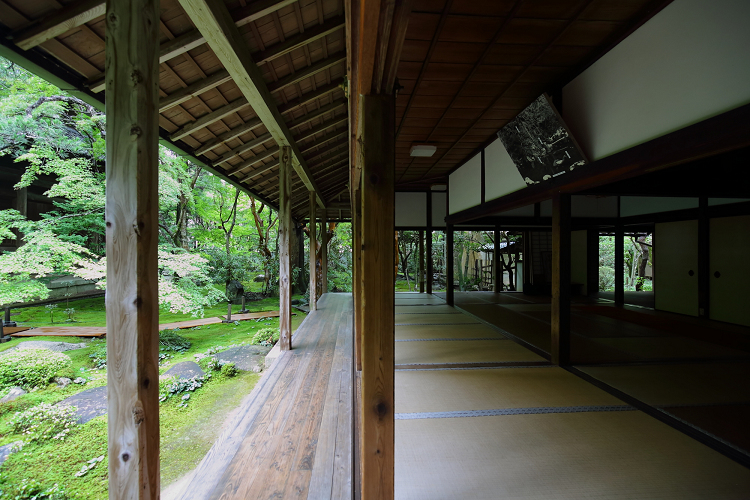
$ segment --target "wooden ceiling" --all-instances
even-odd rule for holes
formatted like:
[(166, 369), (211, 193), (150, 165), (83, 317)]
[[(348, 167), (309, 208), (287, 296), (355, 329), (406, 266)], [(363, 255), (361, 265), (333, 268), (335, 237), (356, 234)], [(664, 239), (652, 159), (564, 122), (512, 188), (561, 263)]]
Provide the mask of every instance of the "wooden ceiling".
[[(496, 131), (544, 91), (553, 92), (669, 2), (661, 0), (381, 0), (409, 18), (396, 74), (401, 87), (396, 102), (396, 189), (424, 189), (447, 180), (447, 175), (495, 136)], [(302, 178), (293, 175), (293, 216), (300, 221), (308, 217), (308, 188), (316, 187), (329, 219), (349, 219), (349, 108), (343, 89), (347, 70), (345, 4), (364, 0), (225, 0), (221, 8), (228, 10), (272, 100), (299, 151)], [(278, 207), (278, 149), (273, 130), (268, 130), (209, 44), (177, 0), (161, 0), (160, 93), (161, 138), (265, 202)], [(104, 102), (104, 0), (0, 0), (0, 43), (62, 79), (69, 87)], [(435, 143), (438, 152), (431, 158), (411, 158), (408, 151), (413, 143)], [(221, 0), (211, 0), (206, 3), (222, 5)]]
[[(326, 200), (328, 219), (350, 218), (348, 188), (348, 110), (343, 88), (347, 69), (344, 7), (343, 0), (227, 0), (225, 4), (295, 142), (321, 198)], [(161, 136), (215, 171), (271, 205), (278, 207), (278, 147), (271, 134), (177, 0), (161, 0), (160, 77), (159, 75)], [(61, 63), (75, 74), (70, 83), (80, 88), (86, 87), (103, 101), (105, 58), (104, 0), (79, 0), (71, 2), (52, 0), (0, 0), (0, 18), (17, 49), (30, 51), (52, 63)], [(308, 183), (293, 175), (293, 216), (299, 220), (306, 219), (308, 212)]]
[[(666, 1), (638, 0), (414, 0), (398, 71), (399, 84), (403, 87), (398, 94), (396, 117), (396, 174), (397, 190), (418, 190), (447, 181), (447, 175), (495, 137), (496, 132), (543, 92), (556, 93), (562, 85), (589, 65), (630, 32), (666, 5)], [(438, 151), (430, 158), (411, 158), (408, 152), (414, 143), (436, 145)]]

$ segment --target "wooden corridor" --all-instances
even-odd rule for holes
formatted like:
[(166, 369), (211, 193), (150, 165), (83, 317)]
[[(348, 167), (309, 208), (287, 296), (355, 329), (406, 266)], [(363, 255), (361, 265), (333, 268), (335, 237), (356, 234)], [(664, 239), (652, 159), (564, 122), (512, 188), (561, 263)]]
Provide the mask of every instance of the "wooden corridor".
[(218, 440), (179, 491), (170, 491), (169, 498), (198, 499), (308, 498), (312, 499), (351, 498), (352, 484), (352, 295), (328, 293), (319, 300), (317, 311), (312, 311), (295, 333), (292, 340), (293, 350), (283, 352), (245, 400), (233, 421), (228, 423)]

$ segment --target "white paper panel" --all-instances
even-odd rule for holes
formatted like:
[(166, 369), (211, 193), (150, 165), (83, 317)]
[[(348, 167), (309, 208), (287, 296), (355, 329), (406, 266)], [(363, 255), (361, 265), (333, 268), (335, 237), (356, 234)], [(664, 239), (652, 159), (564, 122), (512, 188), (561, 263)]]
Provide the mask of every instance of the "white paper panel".
[(496, 140), (485, 149), (485, 199), (488, 200), (494, 199), (527, 187), (527, 186), (515, 165), (508, 154), (505, 148), (500, 140)]
[(427, 193), (421, 192), (395, 192), (395, 227), (426, 227), (427, 223)]
[(698, 208), (699, 204), (698, 198), (682, 197), (636, 197), (622, 196), (620, 202), (620, 216), (624, 217), (656, 213), (693, 208)]
[(747, 23), (750, 18), (750, 0), (679, 0), (674, 1), (575, 79), (563, 89), (564, 119), (590, 160), (596, 160), (708, 118), (750, 102), (750, 30)]
[(449, 175), (450, 209), (451, 214), (480, 204), (481, 200), (481, 154), (477, 154), (457, 170)]
[(447, 193), (432, 192), (432, 223), (433, 227), (445, 227), (445, 218), (447, 215)]

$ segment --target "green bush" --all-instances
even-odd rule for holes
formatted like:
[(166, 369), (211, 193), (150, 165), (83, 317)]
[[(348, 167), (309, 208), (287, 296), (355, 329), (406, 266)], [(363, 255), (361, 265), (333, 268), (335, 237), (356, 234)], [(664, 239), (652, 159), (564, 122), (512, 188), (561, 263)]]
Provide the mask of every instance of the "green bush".
[(100, 341), (98, 340), (92, 343), (91, 352), (89, 356), (92, 360), (92, 362), (96, 368), (106, 368), (107, 356), (107, 350), (106, 341)]
[(164, 330), (159, 333), (159, 338), (160, 350), (167, 351), (171, 351), (180, 353), (188, 351), (192, 344), (188, 339), (179, 334), (179, 329), (173, 330)]
[(76, 416), (74, 407), (68, 406), (55, 406), (47, 403), (43, 403), (26, 411), (17, 413), (8, 423), (15, 433), (22, 433), (26, 441), (44, 441), (50, 439), (64, 440), (67, 435), (75, 424)]
[(221, 367), (221, 375), (227, 377), (233, 377), (237, 375), (238, 371), (234, 362), (226, 362)]
[(56, 484), (52, 486), (45, 486), (35, 480), (30, 480), (24, 479), (19, 483), (14, 484), (10, 483), (6, 483), (2, 485), (2, 490), (0, 490), (0, 500), (69, 500), (71, 497)]
[(615, 274), (614, 268), (603, 266), (599, 268), (599, 291), (609, 291), (614, 288)]
[(0, 357), (0, 387), (6, 387), (19, 386), (25, 389), (30, 389), (43, 386), (51, 382), (57, 373), (66, 369), (70, 370), (72, 362), (70, 357), (62, 353), (55, 352), (45, 349), (18, 349)]
[(271, 339), (270, 345), (275, 344), (279, 339), (279, 330), (275, 328), (264, 328), (257, 331), (251, 340), (251, 344), (259, 345), (263, 342), (267, 342)]

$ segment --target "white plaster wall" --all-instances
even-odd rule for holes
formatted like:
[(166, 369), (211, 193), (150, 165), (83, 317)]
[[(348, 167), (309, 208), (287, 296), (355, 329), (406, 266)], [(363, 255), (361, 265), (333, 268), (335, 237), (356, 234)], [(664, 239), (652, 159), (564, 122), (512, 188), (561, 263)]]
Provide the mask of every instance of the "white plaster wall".
[(395, 192), (395, 227), (426, 227), (427, 223), (427, 193), (421, 192)]
[(481, 204), (481, 154), (477, 154), (449, 176), (450, 208), (450, 214)]
[(696, 220), (655, 224), (654, 239), (654, 275), (655, 309), (695, 316), (698, 316), (698, 224)]
[(485, 148), (485, 200), (491, 200), (528, 187), (519, 172), (500, 140), (496, 140)]
[(570, 83), (563, 89), (564, 119), (590, 160), (597, 160), (750, 102), (750, 0), (675, 0)]
[(750, 261), (747, 257), (750, 252), (750, 216), (735, 216), (737, 217), (715, 218), (710, 220), (709, 255), (709, 315), (712, 319), (750, 326), (750, 299), (748, 299), (747, 286), (750, 281)]
[(435, 227), (441, 228), (446, 226), (445, 222), (445, 218), (447, 215), (447, 194), (443, 192), (432, 192), (432, 226)]
[(643, 197), (623, 196), (620, 200), (620, 216), (624, 217), (647, 214), (694, 208), (698, 208), (699, 204), (698, 198), (686, 197)]

